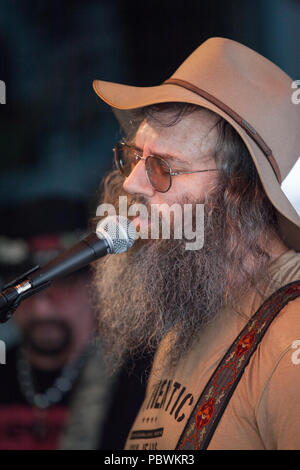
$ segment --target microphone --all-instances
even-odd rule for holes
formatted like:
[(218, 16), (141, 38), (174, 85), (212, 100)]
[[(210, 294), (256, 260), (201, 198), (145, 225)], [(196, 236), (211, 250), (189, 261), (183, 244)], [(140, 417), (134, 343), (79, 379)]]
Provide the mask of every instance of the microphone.
[(49, 286), (52, 281), (60, 278), (80, 269), (101, 257), (110, 254), (116, 254), (125, 252), (134, 244), (136, 237), (136, 232), (134, 224), (128, 219), (122, 216), (108, 216), (97, 224), (96, 233), (92, 233), (42, 267), (37, 266), (19, 277), (7, 285), (0, 295), (0, 322), (6, 322), (18, 306), (20, 301)]

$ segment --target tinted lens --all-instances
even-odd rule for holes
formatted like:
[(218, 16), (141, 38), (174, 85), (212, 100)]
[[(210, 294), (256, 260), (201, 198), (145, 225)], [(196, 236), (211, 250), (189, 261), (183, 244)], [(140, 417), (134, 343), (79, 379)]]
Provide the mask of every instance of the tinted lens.
[(170, 169), (167, 163), (162, 159), (156, 156), (149, 156), (146, 161), (146, 169), (149, 180), (152, 185), (154, 189), (160, 192), (167, 192), (171, 185), (171, 180)]
[(127, 146), (119, 145), (119, 144), (115, 146), (114, 152), (115, 162), (117, 167), (121, 173), (125, 175), (126, 177), (129, 176), (132, 170), (136, 164), (137, 163), (137, 159), (135, 157), (135, 151), (131, 148)]

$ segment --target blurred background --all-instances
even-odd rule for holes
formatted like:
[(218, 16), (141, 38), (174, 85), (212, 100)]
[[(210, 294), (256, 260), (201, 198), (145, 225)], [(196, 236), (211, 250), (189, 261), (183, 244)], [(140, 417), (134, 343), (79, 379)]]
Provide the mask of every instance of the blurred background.
[[(0, 285), (22, 270), (25, 262), (32, 263), (36, 256), (48, 256), (72, 242), (77, 235), (86, 229), (88, 219), (96, 211), (99, 182), (112, 165), (112, 147), (120, 138), (119, 128), (109, 107), (102, 103), (92, 89), (93, 78), (140, 86), (157, 85), (170, 76), (187, 56), (210, 36), (222, 36), (241, 42), (267, 57), (283, 69), (295, 80), (300, 80), (300, 0), (204, 0), (200, 1), (178, 0), (125, 1), (117, 0), (43, 0), (39, 2), (31, 0), (0, 0), (0, 79), (6, 83), (6, 104), (0, 107)], [(91, 414), (99, 418), (85, 435), (91, 435), (104, 424), (107, 431), (84, 445), (91, 448), (111, 448), (121, 446), (132, 416), (124, 416), (124, 429), (119, 429), (119, 435), (114, 427), (114, 416), (120, 415), (123, 405), (119, 395), (118, 407), (111, 408), (106, 419), (96, 402)], [(8, 350), (17, 350), (22, 344), (22, 321), (12, 320), (0, 327), (0, 339), (6, 342)], [(76, 433), (71, 425), (63, 438), (57, 434), (45, 446), (65, 446), (71, 448), (82, 442), (78, 429), (79, 417), (74, 417)], [(300, 214), (299, 165), (298, 170), (283, 184), (287, 194)], [(0, 416), (0, 448), (3, 433), (15, 432), (9, 426)], [(129, 387), (138, 387), (136, 404), (142, 399), (143, 387), (138, 377)], [(104, 390), (94, 395), (101, 398), (101, 408), (110, 409), (103, 397)], [(58, 361), (54, 368), (57, 376), (64, 370), (64, 363)], [(123, 379), (119, 377), (113, 389), (116, 397)], [(36, 436), (43, 435), (43, 417), (39, 416), (41, 431), (36, 431)], [(10, 397), (0, 397), (7, 409)], [(89, 344), (90, 337), (87, 326), (85, 347)], [(109, 387), (102, 377), (98, 377), (98, 383)], [(30, 306), (30, 312), (39, 311), (40, 307)], [(44, 388), (48, 391), (50, 380), (46, 378)], [(64, 419), (60, 417), (61, 431), (62, 436)], [(41, 364), (38, 360), (34, 367), (41, 370)], [(26, 441), (22, 433), (19, 442)], [(47, 218), (37, 214), (52, 215)], [(37, 445), (31, 440), (28, 445)]]
[(44, 0), (37, 2), (30, 0), (0, 0), (0, 79), (6, 83), (6, 105), (0, 107), (0, 128), (1, 148), (0, 171), (0, 204), (7, 206), (27, 200), (52, 195), (87, 201), (93, 200), (100, 178), (111, 165), (111, 149), (119, 136), (118, 127), (109, 108), (101, 102), (92, 89), (92, 80), (96, 78), (141, 86), (156, 85), (165, 80), (195, 48), (210, 36), (224, 36), (241, 42), (264, 55), (281, 67), (294, 79), (300, 79), (300, 51), (299, 44), (300, 0), (229, 0), (222, 2), (215, 0), (190, 1), (166, 0), (137, 1), (105, 0)]

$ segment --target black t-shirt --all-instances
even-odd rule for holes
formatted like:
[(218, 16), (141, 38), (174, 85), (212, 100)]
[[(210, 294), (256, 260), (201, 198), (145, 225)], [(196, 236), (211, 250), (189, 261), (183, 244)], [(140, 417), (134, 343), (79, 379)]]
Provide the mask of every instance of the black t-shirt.
[(127, 437), (144, 399), (145, 395), (147, 380), (147, 375), (150, 371), (153, 360), (153, 354), (150, 354), (143, 358), (137, 358), (133, 361), (128, 361), (126, 365), (119, 374), (118, 378), (112, 390), (111, 404), (107, 411), (106, 417), (102, 426), (104, 430), (99, 443), (99, 449), (104, 450), (123, 450)]
[[(64, 394), (61, 401), (57, 404), (51, 405), (46, 409), (43, 410), (35, 407), (28, 403), (21, 390), (17, 373), (17, 364), (18, 346), (7, 352), (6, 359), (6, 364), (0, 364), (0, 450), (39, 450), (54, 449), (58, 448), (60, 437), (69, 414), (69, 406), (71, 397), (74, 391), (75, 385), (71, 391)], [(48, 371), (32, 368), (32, 374), (37, 388), (36, 393), (43, 393), (53, 384), (55, 380), (60, 374), (61, 370)]]

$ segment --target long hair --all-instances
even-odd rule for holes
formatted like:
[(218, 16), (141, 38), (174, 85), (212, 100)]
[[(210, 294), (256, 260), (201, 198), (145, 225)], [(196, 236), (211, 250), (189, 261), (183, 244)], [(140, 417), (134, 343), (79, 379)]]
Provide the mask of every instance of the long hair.
[[(201, 250), (191, 251), (185, 250), (183, 241), (161, 240), (134, 246), (132, 250), (95, 266), (95, 282), (98, 287), (100, 311), (99, 330), (107, 340), (107, 351), (116, 356), (119, 362), (127, 350), (132, 354), (142, 354), (145, 346), (153, 352), (164, 337), (172, 331), (172, 347), (168, 356), (169, 363), (175, 365), (204, 325), (213, 320), (225, 304), (230, 305), (234, 312), (244, 317), (240, 301), (252, 288), (264, 298), (266, 294), (264, 286), (270, 282), (269, 271), (270, 258), (269, 245), (270, 235), (276, 236), (277, 223), (275, 210), (265, 194), (251, 156), (241, 138), (228, 122), (217, 116), (212, 125), (217, 131), (213, 155), (219, 170), (215, 185), (207, 193), (205, 203), (205, 230), (206, 242)], [(153, 121), (159, 126), (173, 126), (189, 114), (196, 112), (211, 112), (194, 105), (177, 103), (169, 103), (142, 108), (139, 112), (139, 119)], [(116, 209), (119, 196), (125, 194), (122, 177), (115, 169), (103, 180), (103, 202), (114, 204)], [(115, 296), (110, 295), (117, 284), (118, 288)]]

